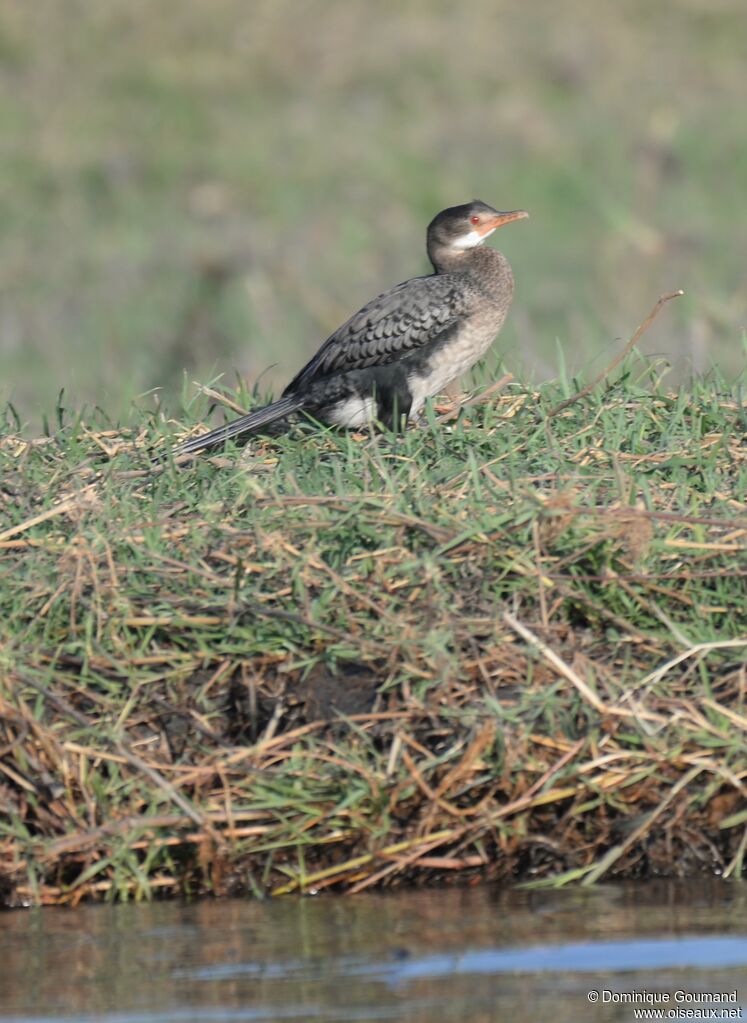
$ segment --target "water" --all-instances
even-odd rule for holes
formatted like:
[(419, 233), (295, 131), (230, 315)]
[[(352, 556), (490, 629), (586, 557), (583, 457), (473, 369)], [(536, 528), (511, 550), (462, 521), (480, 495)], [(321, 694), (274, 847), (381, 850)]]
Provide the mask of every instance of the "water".
[[(190, 1023), (194, 1021), (334, 1021), (438, 1023), (508, 1020), (572, 1022), (634, 1020), (636, 1010), (663, 1010), (663, 1019), (747, 1019), (747, 884), (704, 881), (639, 883), (562, 892), (498, 892), (488, 889), (422, 891), (352, 897), (290, 898), (263, 903), (240, 900), (167, 903), (5, 913), (0, 930), (0, 1020), (74, 1020), (116, 1023)], [(702, 1001), (707, 994), (720, 994), (726, 1001)]]

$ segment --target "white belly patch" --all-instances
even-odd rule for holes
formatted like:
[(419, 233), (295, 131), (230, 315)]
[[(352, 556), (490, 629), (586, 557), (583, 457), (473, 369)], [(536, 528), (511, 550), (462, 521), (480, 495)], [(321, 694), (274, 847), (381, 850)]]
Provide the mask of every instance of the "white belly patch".
[(329, 423), (348, 428), (359, 428), (367, 425), (376, 419), (377, 410), (373, 397), (369, 396), (356, 396), (345, 399), (325, 414), (325, 418)]

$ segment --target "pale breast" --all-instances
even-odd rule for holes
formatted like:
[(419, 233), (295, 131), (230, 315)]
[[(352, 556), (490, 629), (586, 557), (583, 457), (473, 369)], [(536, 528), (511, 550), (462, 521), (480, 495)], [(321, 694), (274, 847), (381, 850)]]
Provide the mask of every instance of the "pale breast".
[(427, 369), (407, 378), (412, 395), (411, 415), (417, 414), (427, 398), (440, 393), (453, 381), (465, 373), (484, 356), (501, 328), (506, 316), (507, 307), (501, 308), (492, 307), (466, 320), (453, 337), (441, 347), (436, 347), (428, 360)]

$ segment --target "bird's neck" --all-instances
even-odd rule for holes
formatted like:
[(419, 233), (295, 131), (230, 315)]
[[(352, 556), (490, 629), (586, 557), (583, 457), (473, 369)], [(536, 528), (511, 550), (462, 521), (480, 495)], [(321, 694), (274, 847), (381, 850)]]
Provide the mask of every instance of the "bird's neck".
[(445, 247), (428, 252), (436, 274), (464, 274), (497, 282), (504, 278), (508, 284), (513, 282), (511, 268), (506, 258), (498, 250), (485, 246), (477, 247), (460, 251)]

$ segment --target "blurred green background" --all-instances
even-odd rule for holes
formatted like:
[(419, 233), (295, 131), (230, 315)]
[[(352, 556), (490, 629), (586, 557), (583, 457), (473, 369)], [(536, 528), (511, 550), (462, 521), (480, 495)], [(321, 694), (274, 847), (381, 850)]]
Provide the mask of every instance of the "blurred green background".
[(331, 330), (374, 293), (426, 269), (424, 227), (439, 208), (478, 197), (500, 208), (527, 208), (532, 219), (506, 228), (495, 239), (515, 267), (516, 302), (500, 343), (505, 366), (518, 374), (540, 378), (557, 373), (560, 344), (570, 371), (602, 368), (663, 291), (684, 287), (687, 296), (667, 308), (642, 346), (673, 363), (673, 380), (717, 363), (729, 374), (744, 367), (747, 314), (747, 6), (743, 0), (475, 0), (458, 4), (436, 0), (106, 0), (5, 0), (0, 9), (0, 394), (36, 426), (64, 386), (67, 403), (96, 402), (114, 416), (124, 415), (132, 398), (154, 387), (178, 395), (185, 379), (264, 375), (262, 387), (282, 385)]

